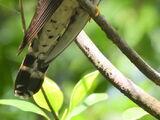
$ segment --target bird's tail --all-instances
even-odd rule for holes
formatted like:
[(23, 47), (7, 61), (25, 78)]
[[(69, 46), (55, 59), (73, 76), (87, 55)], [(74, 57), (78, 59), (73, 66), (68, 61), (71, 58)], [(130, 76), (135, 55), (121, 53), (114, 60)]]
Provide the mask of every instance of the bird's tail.
[(28, 53), (25, 58), (19, 70), (15, 83), (15, 87), (14, 92), (16, 96), (19, 96), (23, 98), (27, 98), (30, 97), (37, 92), (38, 92), (42, 85), (44, 78), (45, 73), (48, 67), (48, 65), (46, 66), (43, 65), (43, 61), (36, 58), (35, 56)]

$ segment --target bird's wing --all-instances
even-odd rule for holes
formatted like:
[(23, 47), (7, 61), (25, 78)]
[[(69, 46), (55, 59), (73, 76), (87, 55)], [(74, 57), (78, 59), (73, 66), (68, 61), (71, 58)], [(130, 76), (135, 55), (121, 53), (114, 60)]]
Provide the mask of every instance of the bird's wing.
[[(71, 20), (63, 35), (59, 37), (59, 38), (58, 42), (59, 41), (56, 45), (50, 52), (45, 61), (46, 64), (48, 64), (53, 60), (61, 53), (65, 50), (76, 37), (81, 31), (86, 24), (90, 18), (90, 17), (86, 11), (80, 7), (79, 8), (75, 10), (77, 11), (74, 13), (79, 13), (74, 15), (73, 15)], [(94, 5), (98, 5), (100, 1), (101, 0), (91, 0), (91, 1)]]
[(42, 28), (47, 21), (52, 15), (59, 6), (63, 0), (39, 0), (38, 5), (36, 9), (36, 11), (33, 17), (30, 25), (27, 31), (21, 44), (20, 45), (18, 52), (19, 54), (29, 42), (30, 41), (35, 37), (35, 36)]

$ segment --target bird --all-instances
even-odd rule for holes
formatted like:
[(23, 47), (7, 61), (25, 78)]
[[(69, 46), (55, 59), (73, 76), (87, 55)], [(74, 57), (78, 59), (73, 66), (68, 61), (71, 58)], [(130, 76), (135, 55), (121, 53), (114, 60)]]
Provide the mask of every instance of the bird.
[[(15, 82), (14, 88), (14, 92), (15, 96), (26, 99), (33, 96), (34, 94), (38, 92), (41, 87), (44, 80), (45, 75), (50, 63), (62, 52), (63, 52), (65, 48), (69, 46), (70, 44), (76, 37), (81, 31), (88, 21), (89, 21), (90, 17), (86, 11), (80, 5), (77, 0), (39, 0), (34, 14), (30, 24), (25, 34), (22, 42), (18, 50), (18, 55), (22, 52), (25, 47), (28, 46), (28, 49), (25, 57), (20, 66)], [(97, 5), (99, 0), (91, 0), (91, 2), (95, 5)]]

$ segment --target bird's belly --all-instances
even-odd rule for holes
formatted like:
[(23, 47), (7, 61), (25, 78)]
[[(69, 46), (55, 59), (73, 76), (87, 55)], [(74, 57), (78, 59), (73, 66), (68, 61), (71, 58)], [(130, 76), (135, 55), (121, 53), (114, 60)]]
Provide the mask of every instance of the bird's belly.
[(44, 26), (40, 32), (37, 36), (39, 38), (35, 39), (34, 43), (36, 43), (34, 47), (32, 47), (38, 49), (36, 50), (39, 57), (43, 57), (39, 59), (45, 59), (45, 58), (47, 54), (58, 42), (58, 38), (63, 34), (67, 27), (75, 10), (79, 5), (77, 1), (75, 0), (64, 0), (59, 7), (53, 14), (46, 24)]

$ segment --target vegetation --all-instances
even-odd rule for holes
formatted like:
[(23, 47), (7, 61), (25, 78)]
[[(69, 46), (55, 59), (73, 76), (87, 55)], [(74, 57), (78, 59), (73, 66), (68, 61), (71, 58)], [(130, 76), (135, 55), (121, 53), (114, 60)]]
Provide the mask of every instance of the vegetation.
[[(158, 0), (122, 0), (103, 0), (100, 5), (101, 12), (112, 26), (113, 25), (120, 34), (142, 57), (145, 60), (153, 67), (158, 70), (160, 69), (159, 60), (160, 62), (160, 52), (159, 47), (160, 39), (160, 1)], [(25, 103), (21, 103), (18, 98), (13, 95), (13, 85), (18, 69), (25, 54), (26, 50), (19, 56), (16, 56), (18, 46), (22, 40), (23, 36), (20, 14), (18, 6), (18, 1), (0, 0), (0, 39), (0, 73), (1, 77), (0, 84), (0, 99), (1, 97), (0, 106), (0, 115), (2, 120), (30, 120), (41, 119), (39, 115), (28, 112), (24, 112), (14, 107), (11, 107), (18, 104), (18, 107), (26, 111), (25, 107), (20, 105), (32, 106), (32, 112), (42, 110), (32, 105), (29, 102), (35, 103), (32, 99)], [(95, 78), (96, 85), (89, 84), (94, 88), (87, 92), (79, 91), (78, 95), (81, 93), (86, 94), (80, 101), (74, 100), (78, 103), (75, 103), (74, 108), (78, 110), (80, 114), (76, 114), (71, 120), (118, 120), (145, 119), (153, 120), (155, 119), (141, 109), (135, 104), (116, 89), (100, 75)], [(56, 98), (58, 102), (53, 105), (60, 104), (52, 108), (59, 110), (60, 116), (63, 116), (65, 108), (71, 107), (74, 103), (72, 99), (76, 88), (81, 82), (83, 76), (96, 70), (94, 66), (90, 63), (86, 57), (76, 45), (75, 43), (72, 43), (51, 65), (46, 75), (57, 83), (52, 82), (56, 87), (60, 87), (58, 96)], [(147, 92), (158, 99), (160, 99), (158, 92), (160, 88), (148, 80), (113, 44), (106, 37), (99, 27), (91, 20), (85, 27), (86, 32), (97, 46), (122, 73), (132, 80)], [(94, 102), (101, 102), (90, 107), (85, 111), (81, 112), (80, 109), (90, 94), (95, 95), (102, 95), (103, 98)], [(35, 5), (37, 1), (29, 0), (24, 1), (26, 21), (28, 26), (33, 14)], [(46, 116), (46, 115), (48, 108), (39, 104), (41, 107), (47, 110), (44, 110), (46, 113), (42, 112), (37, 113)], [(6, 106), (3, 104), (8, 104), (12, 106)], [(42, 98), (40, 97), (36, 98), (37, 94), (34, 99)], [(8, 100), (12, 100), (17, 99), (13, 102)], [(107, 93), (108, 98), (105, 97)], [(54, 97), (49, 99), (55, 99)], [(77, 98), (81, 96), (76, 96)]]

